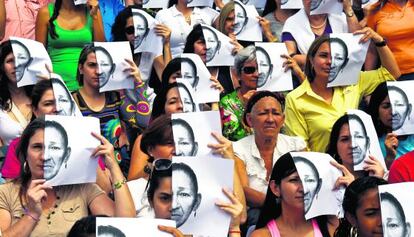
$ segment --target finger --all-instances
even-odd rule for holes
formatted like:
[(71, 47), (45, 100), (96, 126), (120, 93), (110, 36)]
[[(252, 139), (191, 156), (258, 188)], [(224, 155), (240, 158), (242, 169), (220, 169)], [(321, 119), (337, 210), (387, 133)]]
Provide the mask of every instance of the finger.
[(92, 135), (96, 138), (103, 144), (106, 145), (104, 144), (109, 144), (109, 142), (106, 138), (99, 134), (94, 132), (91, 132)]
[(222, 188), (223, 193), (230, 199), (232, 203), (239, 203), (239, 201), (237, 197), (232, 191), (227, 188)]
[(346, 167), (340, 164), (336, 161), (334, 160), (332, 160), (330, 161), (331, 165), (332, 165), (338, 169), (341, 170), (344, 175), (350, 174), (350, 173)]
[(183, 236), (182, 235), (180, 231), (179, 233), (179, 230), (173, 227), (164, 226), (162, 225), (158, 225), (158, 229), (160, 230), (171, 234), (175, 237)]

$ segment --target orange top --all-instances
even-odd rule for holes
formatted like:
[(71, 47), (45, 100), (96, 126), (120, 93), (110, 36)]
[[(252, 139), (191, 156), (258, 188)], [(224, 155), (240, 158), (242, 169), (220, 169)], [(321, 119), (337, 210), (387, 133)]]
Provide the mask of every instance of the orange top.
[[(414, 71), (414, 0), (408, 0), (405, 6), (401, 7), (392, 0), (388, 0), (384, 6), (378, 11), (373, 11), (368, 17), (368, 26), (373, 29), (382, 36), (387, 39), (387, 43), (396, 58), (398, 65), (402, 74), (413, 73)], [(378, 3), (372, 7), (377, 6)]]

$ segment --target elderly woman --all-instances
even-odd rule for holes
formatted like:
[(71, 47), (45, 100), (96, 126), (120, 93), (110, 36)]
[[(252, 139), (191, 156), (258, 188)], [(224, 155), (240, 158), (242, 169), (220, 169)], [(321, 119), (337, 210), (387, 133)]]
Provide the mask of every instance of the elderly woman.
[(250, 134), (251, 130), (242, 122), (242, 117), (245, 105), (247, 101), (256, 90), (258, 77), (258, 67), (256, 59), (255, 48), (254, 46), (248, 46), (238, 52), (235, 58), (235, 70), (240, 86), (234, 91), (228, 94), (221, 99), (219, 104), (221, 112), (223, 128), (223, 135), (230, 140), (236, 141)]
[[(298, 88), (288, 94), (286, 98), (286, 128), (287, 134), (292, 135), (301, 136), (306, 142), (311, 151), (324, 152), (328, 144), (330, 132), (334, 122), (348, 110), (357, 108), (362, 97), (372, 93), (378, 84), (387, 80), (392, 80), (399, 77), (400, 73), (395, 60), (390, 50), (386, 45), (378, 46), (377, 50), (381, 58), (382, 66), (379, 70), (360, 72), (358, 84), (340, 87), (327, 87), (331, 64), (330, 38), (327, 36), (322, 36), (314, 41), (309, 50), (307, 55), (305, 71), (307, 78)], [(382, 42), (384, 39), (370, 28), (365, 28), (354, 33), (363, 34), (362, 39), (364, 42), (370, 39), (375, 42)]]
[(254, 133), (232, 144), (237, 158), (238, 170), (246, 198), (247, 204), (250, 208), (248, 212), (248, 224), (252, 225), (256, 223), (259, 212), (259, 208), (263, 205), (270, 175), (273, 166), (280, 156), (290, 151), (300, 151), (306, 148), (305, 142), (300, 137), (292, 137), (281, 134), (279, 134), (285, 119), (283, 111), (283, 97), (279, 94), (274, 93), (267, 91), (260, 91), (253, 95), (247, 103), (243, 119), (246, 124), (253, 129)]
[[(114, 158), (113, 146), (102, 136), (93, 134), (101, 143), (95, 150), (91, 156), (95, 157), (100, 156), (104, 157), (105, 163), (110, 172), (114, 182), (114, 202), (95, 184), (82, 184), (51, 187), (45, 184), (43, 167), (44, 157), (44, 135), (45, 123), (44, 119), (34, 119), (23, 132), (17, 154), (23, 162), (21, 168), (22, 172), (19, 179), (0, 186), (0, 231), (6, 236), (22, 237), (27, 236), (66, 236), (75, 221), (91, 213), (110, 216), (131, 217), (135, 215), (134, 205), (128, 188), (125, 184), (125, 180), (119, 167)], [(86, 157), (84, 159), (94, 159)]]

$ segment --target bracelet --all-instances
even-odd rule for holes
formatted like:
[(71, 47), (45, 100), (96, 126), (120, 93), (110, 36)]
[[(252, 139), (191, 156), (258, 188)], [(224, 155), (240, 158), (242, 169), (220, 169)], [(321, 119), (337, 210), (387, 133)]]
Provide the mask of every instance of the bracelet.
[(374, 43), (376, 47), (383, 47), (387, 45), (387, 42), (385, 38), (384, 37), (383, 41), (379, 42), (374, 42)]
[(236, 233), (234, 234), (239, 234), (242, 232), (239, 230), (229, 230), (229, 232), (227, 233), (231, 234)]
[(24, 213), (25, 215), (30, 217), (31, 218), (36, 222), (39, 222), (40, 220), (40, 218), (35, 218), (32, 214), (31, 215), (27, 209), (24, 209)]
[(127, 181), (125, 178), (124, 180), (116, 182), (113, 184), (113, 188), (116, 190), (121, 188)]
[(296, 54), (297, 56), (297, 53), (292, 53), (288, 55), (293, 58)]

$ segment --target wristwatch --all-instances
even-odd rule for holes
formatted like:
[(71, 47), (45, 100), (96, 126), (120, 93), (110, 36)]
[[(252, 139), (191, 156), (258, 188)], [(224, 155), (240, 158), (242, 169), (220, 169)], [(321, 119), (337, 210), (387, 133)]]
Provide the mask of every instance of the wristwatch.
[(351, 10), (346, 12), (345, 11), (345, 15), (348, 17), (353, 17), (354, 16), (354, 12)]
[(374, 42), (375, 46), (378, 47), (383, 47), (387, 45), (387, 42), (385, 38), (383, 38), (383, 41), (378, 42)]

